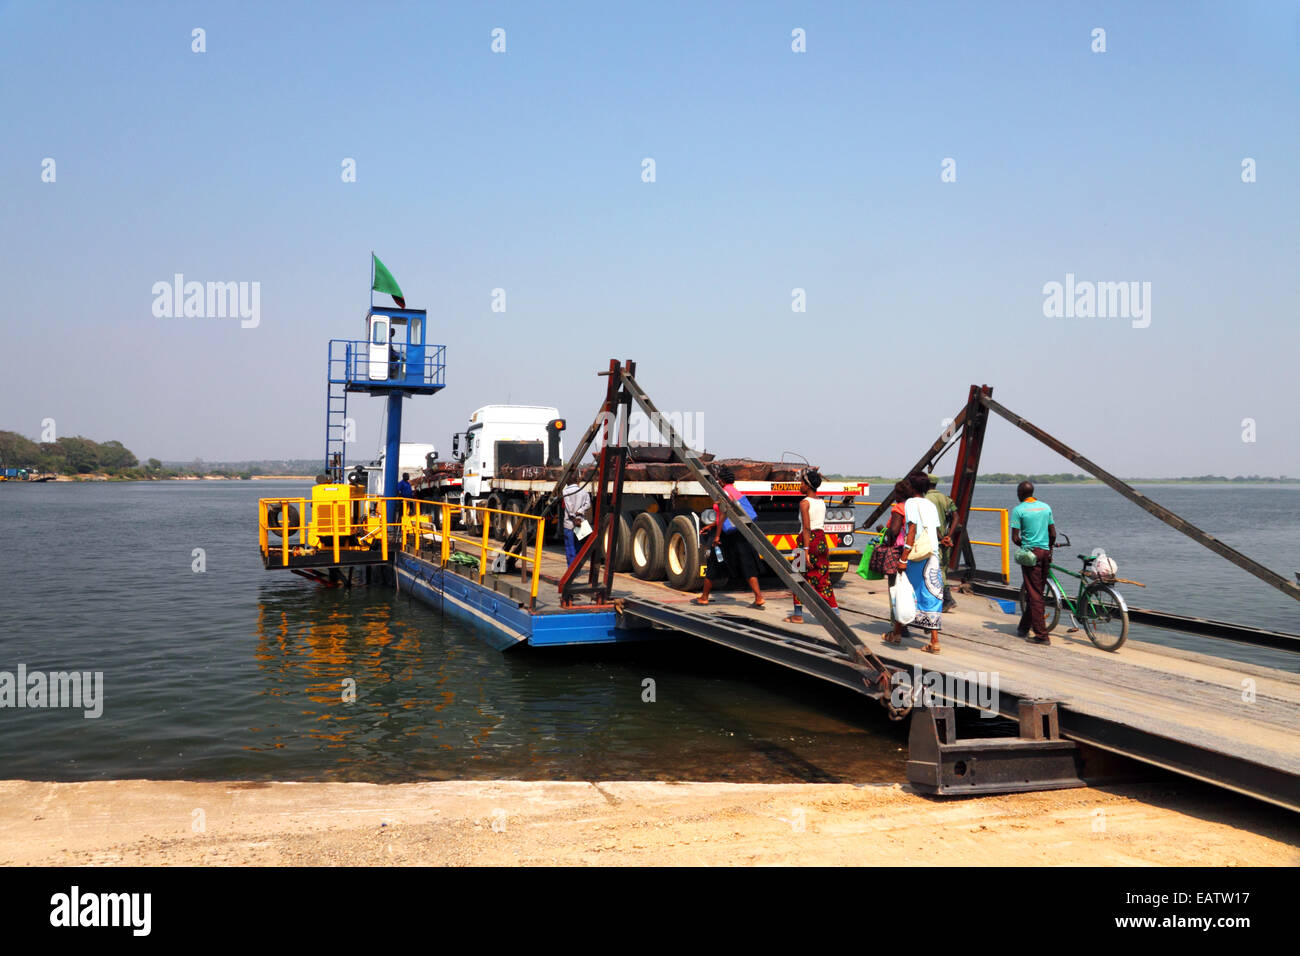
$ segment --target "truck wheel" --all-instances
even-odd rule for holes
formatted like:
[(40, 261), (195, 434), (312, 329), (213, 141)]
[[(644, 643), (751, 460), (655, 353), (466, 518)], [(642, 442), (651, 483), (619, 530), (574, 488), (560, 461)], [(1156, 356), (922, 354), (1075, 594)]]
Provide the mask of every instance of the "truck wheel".
[(829, 583), (833, 586), (839, 583), (844, 576), (846, 572), (829, 572)]
[(699, 533), (692, 518), (684, 515), (674, 517), (668, 527), (665, 550), (665, 570), (668, 583), (675, 589), (686, 591), (697, 591), (702, 588), (703, 580), (700, 573)]
[(631, 549), (632, 571), (639, 578), (645, 580), (661, 580), (665, 575), (664, 559), (667, 524), (661, 516), (655, 513), (643, 512), (635, 518), (632, 526)]
[(483, 498), (475, 499), (471, 498), (466, 500), (465, 504), (466, 508), (462, 513), (462, 524), (470, 536), (481, 537), (485, 516), (479, 511), (473, 509), (487, 505)]
[(518, 517), (523, 511), (522, 505), (519, 500), (513, 498), (506, 502), (504, 507), (508, 514), (503, 517), (503, 539), (513, 533), (516, 528), (525, 523), (522, 518)]
[[(439, 498), (434, 498), (430, 500), (431, 519), (435, 529), (440, 532), (444, 530), (443, 525), (443, 503), (449, 500), (446, 496)], [(455, 513), (452, 509), (451, 514), (450, 526), (454, 527), (456, 523)]]
[[(505, 516), (493, 513), (485, 515), (484, 520), (489, 524), (489, 538), (500, 541), (503, 537), (502, 530)], [(503, 505), (501, 497), (496, 494), (491, 494), (485, 503), (485, 507), (493, 511), (502, 509)]]
[[(612, 560), (613, 570), (617, 573), (624, 573), (632, 569), (631, 546), (631, 527), (625, 515), (619, 514), (618, 519), (618, 537), (615, 553)], [(613, 520), (612, 516), (607, 516), (603, 522), (604, 526), (602, 536), (599, 542), (599, 553), (603, 562), (608, 551), (608, 543), (610, 530)]]
[[(517, 525), (521, 525), (521, 534), (511, 553), (527, 559), (533, 548), (535, 530), (533, 524), (518, 516), (523, 512), (523, 503), (517, 500), (511, 500), (506, 503), (505, 507), (509, 514), (504, 517), (510, 526), (507, 533)], [(521, 565), (518, 559), (512, 557), (507, 560), (509, 573), (515, 573), (520, 571)]]

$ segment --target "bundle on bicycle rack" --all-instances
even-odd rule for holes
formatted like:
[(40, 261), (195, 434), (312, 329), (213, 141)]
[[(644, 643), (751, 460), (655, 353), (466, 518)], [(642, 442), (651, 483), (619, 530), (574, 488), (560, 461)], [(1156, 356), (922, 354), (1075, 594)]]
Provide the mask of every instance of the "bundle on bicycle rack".
[(1094, 549), (1093, 556), (1095, 560), (1083, 572), (1085, 578), (1108, 584), (1114, 584), (1117, 580), (1118, 564), (1106, 554), (1104, 549)]

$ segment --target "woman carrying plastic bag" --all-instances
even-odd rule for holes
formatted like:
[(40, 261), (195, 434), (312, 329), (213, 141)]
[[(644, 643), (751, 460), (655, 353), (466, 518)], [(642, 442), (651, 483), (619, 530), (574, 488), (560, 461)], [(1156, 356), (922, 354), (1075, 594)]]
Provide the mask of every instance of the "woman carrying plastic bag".
[[(900, 581), (905, 578), (911, 586), (913, 616), (909, 622), (930, 631), (930, 643), (921, 649), (936, 654), (940, 652), (938, 633), (941, 628), (943, 582), (939, 566), (938, 547), (939, 515), (934, 503), (922, 497), (929, 481), (923, 476), (910, 476), (906, 483), (911, 491), (904, 504), (906, 526), (902, 557), (906, 573), (898, 576)], [(887, 643), (896, 644), (901, 643), (902, 623), (897, 618), (893, 633), (885, 638)], [(900, 587), (894, 598), (900, 602), (906, 599)], [(898, 611), (905, 614), (906, 608), (900, 605)]]
[[(917, 612), (915, 593), (907, 575), (899, 573), (895, 577), (895, 583), (888, 588), (891, 605), (891, 618), (899, 628), (913, 622)], [(897, 639), (893, 641), (886, 638), (888, 643), (898, 643)]]

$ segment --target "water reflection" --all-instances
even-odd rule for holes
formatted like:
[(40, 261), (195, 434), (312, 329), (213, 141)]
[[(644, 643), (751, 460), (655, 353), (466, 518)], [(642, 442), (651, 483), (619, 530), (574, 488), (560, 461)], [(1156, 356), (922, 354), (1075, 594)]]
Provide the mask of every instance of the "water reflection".
[[(901, 770), (897, 744), (888, 733), (875, 738), (867, 728), (878, 715), (860, 698), (841, 700), (817, 682), (792, 681), (788, 672), (755, 666), (739, 655), (711, 650), (689, 640), (623, 647), (493, 650), (470, 629), (430, 608), (380, 588), (331, 591), (301, 587), (266, 589), (257, 602), (254, 660), (262, 679), (258, 695), (278, 718), (251, 726), (243, 749), (253, 753), (293, 750), (295, 762), (306, 756), (323, 774), (354, 779), (438, 779), (458, 777), (791, 780), (897, 779)], [(654, 675), (660, 687), (655, 703), (642, 701), (642, 680)], [(355, 681), (356, 700), (347, 699), (348, 681)]]

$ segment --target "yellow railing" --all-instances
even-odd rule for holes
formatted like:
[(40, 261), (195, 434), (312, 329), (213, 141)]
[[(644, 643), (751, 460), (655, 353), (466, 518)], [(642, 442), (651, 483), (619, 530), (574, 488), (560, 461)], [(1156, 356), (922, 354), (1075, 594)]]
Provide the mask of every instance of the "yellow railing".
[[(334, 498), (316, 502), (306, 497), (261, 498), (258, 504), (259, 526), (259, 544), (265, 563), (278, 558), (280, 566), (289, 567), (290, 557), (324, 550), (330, 553), (335, 563), (339, 563), (344, 552), (371, 551), (378, 542), (381, 560), (388, 559), (393, 538), (406, 523), (415, 519), (417, 500), (396, 497), (359, 496)], [(390, 523), (386, 519), (387, 502), (397, 503), (397, 521)]]
[[(968, 510), (972, 512), (995, 513), (999, 515), (999, 541), (982, 541), (971, 538), (970, 543), (974, 546), (990, 547), (1000, 549), (1001, 570), (1004, 581), (1010, 582), (1011, 562), (1011, 541), (1009, 523), (1009, 510), (1002, 508), (972, 507)], [(855, 497), (854, 504), (872, 507), (877, 506), (880, 502), (868, 501)], [(865, 529), (867, 533), (873, 533), (873, 529)]]
[[(526, 546), (509, 554), (531, 574), (530, 603), (535, 606), (540, 580), (541, 555), (545, 524), (543, 518), (508, 510), (421, 501), (416, 499), (374, 496), (340, 497), (313, 503), (309, 497), (259, 498), (259, 543), (265, 564), (291, 567), (290, 557), (326, 551), (337, 565), (345, 552), (371, 551), (378, 542), (381, 560), (387, 561), (393, 544), (408, 552), (418, 551), (422, 538), (430, 538), (437, 545), (440, 567), (447, 567), (453, 550), (478, 551), (478, 581), (482, 582), (494, 555), (508, 552), (488, 542), (493, 515), (520, 521), (531, 521), (535, 527), (521, 539), (521, 544), (532, 541), (531, 555)], [(454, 520), (474, 515), (473, 526), (483, 528), (470, 536), (453, 531)], [(396, 520), (390, 523), (386, 517), (387, 503), (396, 503)], [(440, 522), (433, 522), (434, 512), (439, 512)], [(454, 549), (455, 544), (467, 545), (467, 549)]]
[[(482, 583), (493, 555), (508, 554), (521, 564), (523, 571), (531, 571), (530, 606), (535, 605), (540, 581), (541, 557), (546, 520), (541, 517), (503, 509), (440, 503), (420, 502), (421, 507), (429, 509), (426, 515), (440, 508), (440, 528), (432, 528), (432, 535), (439, 545), (440, 567), (447, 567), (454, 544), (463, 544), (478, 551), (478, 579)], [(519, 550), (509, 552), (488, 542), (493, 516), (534, 523), (532, 531), (521, 534)], [(481, 526), (481, 532), (475, 532), (473, 536), (457, 534), (453, 529), (454, 519), (463, 519), (469, 515), (474, 515), (473, 526)], [(531, 554), (525, 543), (532, 540)], [(402, 544), (405, 550), (405, 534)]]

